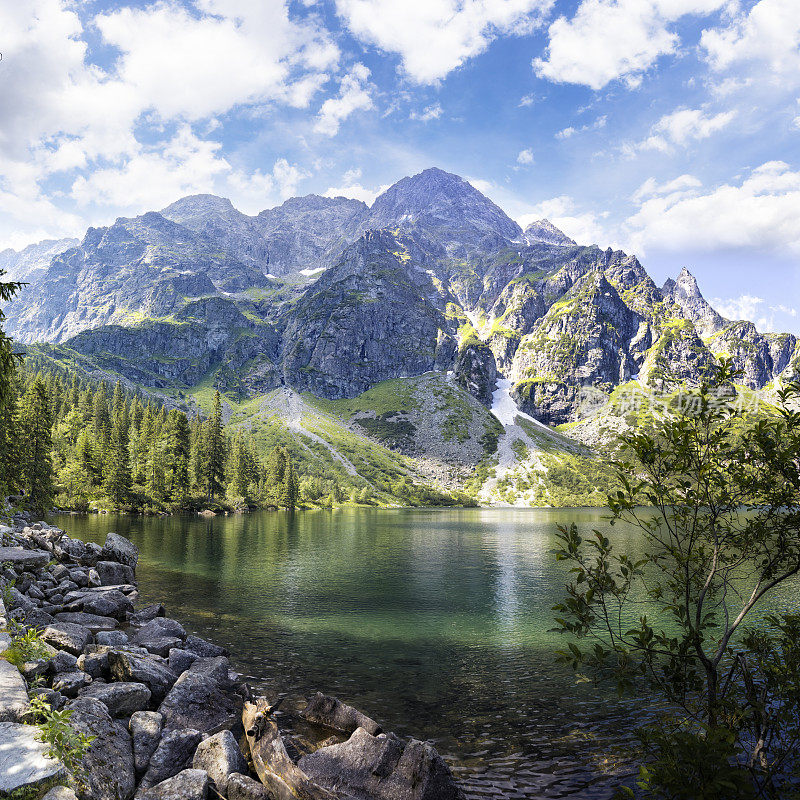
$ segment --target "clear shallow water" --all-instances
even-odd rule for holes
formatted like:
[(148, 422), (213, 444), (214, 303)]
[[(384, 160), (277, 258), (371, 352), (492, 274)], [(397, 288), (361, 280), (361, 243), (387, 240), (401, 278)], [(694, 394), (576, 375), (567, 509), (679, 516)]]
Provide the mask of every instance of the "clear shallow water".
[[(305, 695), (317, 689), (350, 702), (394, 732), (432, 741), (460, 777), (470, 798), (608, 798), (621, 776), (632, 772), (627, 750), (632, 728), (648, 713), (645, 700), (620, 702), (614, 694), (575, 680), (573, 673), (555, 664), (554, 651), (563, 641), (547, 630), (553, 626), (551, 606), (562, 598), (566, 569), (552, 558), (557, 524), (571, 522), (605, 531), (621, 549), (635, 555), (641, 541), (636, 531), (607, 525), (600, 510), (455, 509), (451, 510), (352, 510), (288, 513), (271, 512), (225, 517), (130, 518), (107, 515), (57, 518), (71, 535), (101, 543), (110, 529), (129, 537), (140, 547), (139, 583), (144, 602), (160, 601), (190, 629), (230, 648), (233, 664), (264, 694)], [(798, 582), (773, 599), (772, 609), (798, 609)]]

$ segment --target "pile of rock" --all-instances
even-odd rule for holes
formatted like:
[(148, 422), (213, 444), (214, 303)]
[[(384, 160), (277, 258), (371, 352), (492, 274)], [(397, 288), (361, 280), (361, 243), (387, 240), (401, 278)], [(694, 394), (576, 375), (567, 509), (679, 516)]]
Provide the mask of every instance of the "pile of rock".
[[(59, 784), (70, 784), (81, 800), (196, 800), (222, 796), (234, 800), (330, 800), (460, 800), (464, 797), (444, 762), (430, 745), (382, 733), (375, 721), (335, 699), (317, 693), (299, 715), (320, 734), (302, 741), (283, 730), (275, 711), (263, 698), (255, 699), (233, 670), (224, 649), (186, 631), (178, 621), (166, 617), (162, 604), (138, 608), (135, 578), (138, 549), (126, 538), (109, 532), (103, 547), (71, 538), (59, 529), (40, 522), (30, 526), (1, 527), (0, 560), (7, 611), (0, 602), (0, 652), (11, 645), (4, 615), (24, 629), (37, 628), (47, 651), (18, 668), (0, 657), (0, 797), (20, 790), (48, 800), (68, 800), (76, 795)], [(73, 728), (94, 738), (83, 760), (83, 773), (77, 782), (58, 761), (48, 757), (28, 719), (29, 696), (43, 695), (53, 709), (70, 709)]]

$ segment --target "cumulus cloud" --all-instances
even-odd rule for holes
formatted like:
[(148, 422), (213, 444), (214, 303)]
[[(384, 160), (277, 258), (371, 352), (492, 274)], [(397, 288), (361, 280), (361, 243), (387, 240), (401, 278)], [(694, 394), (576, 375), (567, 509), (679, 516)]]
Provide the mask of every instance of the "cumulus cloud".
[(682, 176), (669, 192), (646, 183), (639, 191), (640, 209), (625, 222), (633, 248), (641, 252), (650, 246), (672, 251), (686, 248), (711, 250), (729, 247), (759, 248), (772, 251), (800, 253), (800, 216), (796, 213), (800, 205), (800, 173), (783, 162), (772, 160), (753, 170), (740, 183), (727, 183), (703, 192), (692, 176)]
[(555, 82), (582, 84), (598, 91), (614, 80), (621, 80), (630, 87), (638, 86), (644, 73), (662, 56), (675, 53), (680, 45), (679, 35), (671, 28), (682, 17), (692, 14), (709, 14), (725, 5), (726, 0), (582, 0), (573, 18), (559, 17), (549, 26), (549, 43), (544, 57), (535, 59), (532, 64), (538, 76)]
[(328, 188), (324, 193), (324, 197), (345, 197), (358, 200), (370, 205), (374, 202), (375, 198), (389, 188), (388, 184), (372, 189), (363, 186), (361, 182), (362, 172), (361, 168), (355, 168), (347, 171), (343, 176), (341, 186)]
[(594, 122), (586, 124), (577, 128), (573, 126), (566, 127), (555, 134), (555, 138), (561, 140), (569, 139), (576, 134), (594, 130), (599, 130), (605, 127), (607, 123), (607, 116), (604, 115), (597, 118)]
[(522, 166), (526, 166), (530, 165), (534, 163), (534, 155), (532, 149), (523, 149), (518, 155), (516, 160), (518, 165)]
[(441, 104), (437, 102), (426, 107), (421, 112), (413, 111), (410, 115), (410, 119), (425, 122), (438, 119), (442, 116), (443, 110)]
[(639, 202), (644, 199), (652, 197), (661, 197), (671, 195), (675, 193), (683, 193), (689, 190), (696, 189), (702, 186), (701, 181), (693, 175), (685, 174), (669, 181), (660, 183), (653, 177), (648, 178), (636, 191), (632, 196), (633, 202)]
[(372, 96), (373, 87), (369, 82), (370, 71), (365, 65), (358, 63), (340, 80), (340, 88), (338, 96), (327, 99), (320, 109), (314, 127), (315, 132), (328, 136), (336, 135), (342, 122), (353, 113), (359, 110), (367, 110), (374, 107)]
[[(754, 323), (761, 332), (776, 332), (781, 330), (780, 318), (795, 318), (798, 310), (783, 304), (769, 305), (763, 298), (748, 294), (743, 294), (735, 298), (713, 298), (710, 302), (723, 316), (733, 320), (748, 320)], [(776, 316), (779, 320), (776, 325)]]
[(472, 57), (484, 51), (498, 35), (523, 35), (531, 32), (553, 4), (553, 0), (336, 0), (336, 10), (351, 32), (361, 40), (400, 57), (403, 70), (410, 79), (421, 84), (435, 83)]
[(637, 151), (650, 150), (669, 152), (676, 146), (684, 147), (694, 141), (707, 139), (730, 124), (738, 114), (735, 109), (708, 115), (703, 109), (680, 108), (664, 116), (652, 126), (648, 136), (643, 140), (633, 145), (625, 145), (622, 150), (628, 155), (634, 155)]
[(749, 64), (757, 66), (760, 70), (765, 66), (771, 71), (773, 78), (790, 81), (796, 85), (800, 80), (800, 4), (795, 0), (761, 0), (748, 9), (734, 15), (727, 26), (704, 30), (701, 37), (701, 46), (711, 67), (715, 70), (722, 71), (738, 65)]

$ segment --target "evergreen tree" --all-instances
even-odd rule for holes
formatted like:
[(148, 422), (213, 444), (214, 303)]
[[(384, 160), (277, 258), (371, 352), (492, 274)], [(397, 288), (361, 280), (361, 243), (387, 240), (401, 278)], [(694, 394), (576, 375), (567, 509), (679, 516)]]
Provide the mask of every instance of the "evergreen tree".
[(221, 493), (224, 487), (225, 449), (225, 443), (222, 425), (221, 393), (217, 390), (215, 394), (213, 414), (205, 426), (204, 449), (204, 475), (206, 487), (206, 493), (208, 500), (212, 500)]
[(105, 467), (104, 489), (113, 505), (118, 506), (126, 505), (130, 497), (132, 478), (130, 469), (128, 441), (126, 419), (127, 415), (120, 412), (119, 416), (115, 423), (113, 429)]
[(18, 419), (21, 443), (21, 473), (22, 483), (27, 493), (29, 506), (36, 512), (43, 512), (52, 505), (53, 495), (51, 452), (52, 444), (51, 434), (52, 423), (49, 400), (44, 381), (37, 375), (20, 402)]

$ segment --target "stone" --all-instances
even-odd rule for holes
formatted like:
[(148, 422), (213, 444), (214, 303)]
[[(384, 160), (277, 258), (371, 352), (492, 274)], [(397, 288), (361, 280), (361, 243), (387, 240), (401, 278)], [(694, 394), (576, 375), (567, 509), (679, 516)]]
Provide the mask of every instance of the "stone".
[(15, 792), (35, 794), (66, 778), (66, 770), (61, 762), (46, 755), (48, 747), (36, 738), (39, 731), (38, 727), (5, 721), (0, 723), (0, 796), (8, 796)]
[(126, 614), (133, 611), (133, 604), (124, 593), (116, 589), (107, 589), (100, 591), (90, 589), (71, 592), (63, 599), (67, 610), (72, 612), (79, 611), (106, 617), (112, 617), (121, 621), (126, 620)]
[(143, 625), (151, 621), (157, 617), (165, 617), (165, 610), (163, 605), (159, 603), (147, 606), (133, 613), (130, 620), (131, 624), (138, 625)]
[(135, 640), (137, 644), (143, 647), (152, 653), (164, 657), (168, 657), (170, 651), (182, 645), (182, 640), (177, 637), (164, 636), (146, 639), (137, 637)]
[(191, 764), (195, 750), (201, 739), (200, 731), (189, 729), (164, 731), (155, 751), (150, 758), (148, 767), (140, 783), (140, 790), (148, 789), (188, 768)]
[(84, 779), (78, 787), (77, 793), (80, 800), (130, 800), (135, 790), (135, 779), (132, 740), (124, 723), (113, 720), (105, 705), (97, 699), (82, 697), (70, 702), (67, 707), (73, 712), (69, 723), (80, 733), (95, 737), (82, 760)]
[(67, 697), (76, 697), (81, 689), (89, 685), (92, 681), (91, 676), (84, 672), (77, 670), (76, 671), (57, 674), (54, 679), (52, 688)]
[(149, 654), (145, 655), (127, 650), (111, 650), (108, 655), (109, 661), (109, 672), (112, 680), (144, 683), (151, 691), (153, 701), (157, 703), (165, 697), (176, 681), (176, 677), (163, 662), (160, 658)]
[(63, 612), (55, 615), (56, 622), (63, 622), (81, 625), (87, 628), (94, 634), (103, 631), (108, 631), (115, 630), (118, 624), (117, 620), (109, 617), (95, 615), (90, 613), (80, 612)]
[(180, 648), (173, 648), (169, 650), (168, 657), (169, 668), (177, 675), (181, 675), (185, 671), (190, 668), (193, 663), (199, 658), (196, 654)]
[(133, 569), (129, 566), (113, 561), (98, 561), (94, 568), (100, 580), (102, 586), (113, 586), (123, 584), (133, 584), (135, 579)]
[(108, 653), (110, 648), (103, 645), (89, 645), (84, 653), (78, 657), (77, 662), (79, 668), (86, 672), (94, 678), (106, 678), (109, 674), (109, 662)]
[(151, 693), (148, 687), (141, 683), (133, 682), (114, 682), (112, 683), (94, 683), (80, 692), (82, 697), (91, 697), (101, 701), (105, 704), (112, 716), (118, 717), (131, 715), (135, 712), (146, 710), (150, 701)]
[(78, 658), (73, 654), (64, 650), (59, 650), (49, 662), (49, 668), (52, 673), (72, 672), (78, 670)]
[(353, 707), (348, 705), (333, 697), (316, 692), (300, 715), (307, 720), (322, 725), (349, 735), (359, 727), (363, 728), (374, 736), (381, 732), (381, 728), (376, 722)]
[(227, 659), (221, 657), (213, 659), (199, 659), (179, 677), (161, 704), (159, 710), (164, 717), (164, 730), (176, 728), (194, 728), (205, 733), (212, 733), (233, 727), (240, 721), (243, 704), (242, 698), (234, 691), (228, 679), (227, 671)]
[(228, 656), (229, 654), (225, 648), (214, 644), (194, 635), (190, 635), (185, 638), (184, 649), (189, 651), (201, 657), (209, 657)]
[(92, 634), (90, 630), (82, 625), (66, 622), (55, 622), (45, 627), (40, 637), (46, 642), (59, 649), (65, 650), (77, 656), (82, 653), (84, 649), (92, 640)]
[(465, 800), (465, 795), (455, 781), (447, 765), (430, 744), (413, 739), (406, 744), (392, 734), (373, 736), (359, 727), (346, 742), (329, 746), (303, 756), (297, 765), (309, 778), (325, 788), (339, 791), (346, 795), (363, 796), (380, 800)]
[(112, 561), (121, 563), (134, 569), (137, 565), (139, 552), (137, 547), (128, 539), (113, 532), (108, 532), (104, 545), (102, 549), (101, 558), (106, 561)]
[(231, 774), (228, 779), (227, 789), (228, 793), (227, 796), (228, 800), (277, 800), (277, 795), (261, 783), (244, 774)]
[(223, 796), (227, 796), (228, 778), (232, 773), (247, 773), (248, 765), (237, 742), (236, 738), (230, 730), (223, 730), (200, 742), (195, 752), (192, 764), (193, 768), (205, 770), (217, 789)]
[(164, 637), (172, 637), (182, 640), (186, 639), (186, 632), (183, 626), (177, 621), (167, 617), (156, 617), (144, 624), (134, 636), (133, 641), (137, 643)]
[(19, 670), (12, 664), (4, 659), (0, 659), (0, 722), (19, 722), (28, 709), (28, 696), (25, 681)]
[[(24, 624), (27, 629), (32, 628), (43, 628), (53, 623), (54, 619), (47, 606), (38, 609), (34, 609), (26, 613), (25, 617)], [(55, 607), (55, 611), (61, 611), (60, 607)]]
[(77, 796), (72, 789), (62, 785), (63, 786), (56, 786), (46, 793), (42, 799), (43, 800), (77, 800)]
[(95, 639), (98, 645), (106, 645), (114, 647), (123, 647), (129, 643), (129, 639), (126, 633), (122, 631), (117, 630), (113, 631), (100, 631), (95, 635)]
[(35, 687), (29, 690), (29, 696), (40, 696), (54, 709), (58, 710), (62, 708), (66, 702), (66, 698), (58, 692), (46, 687)]
[(209, 792), (209, 777), (205, 771), (197, 769), (186, 769), (140, 794), (140, 800), (206, 800)]
[(149, 762), (159, 743), (161, 737), (163, 717), (158, 712), (148, 711), (138, 711), (132, 714), (129, 724), (129, 729), (132, 736), (135, 768), (137, 775), (142, 775), (147, 769)]
[(20, 567), (33, 569), (45, 566), (51, 560), (51, 553), (45, 550), (25, 549), (21, 547), (0, 547), (0, 563), (9, 563), (14, 567)]
[[(101, 546), (92, 542), (86, 543), (86, 550), (80, 560), (82, 564), (90, 567), (94, 567), (100, 559), (102, 550)], [(89, 570), (90, 586), (91, 584), (92, 569)]]

